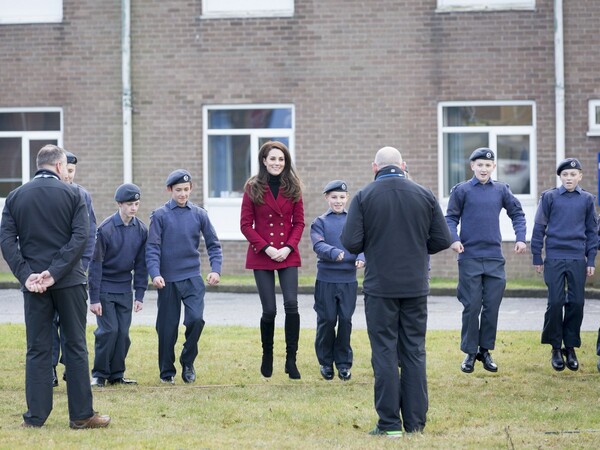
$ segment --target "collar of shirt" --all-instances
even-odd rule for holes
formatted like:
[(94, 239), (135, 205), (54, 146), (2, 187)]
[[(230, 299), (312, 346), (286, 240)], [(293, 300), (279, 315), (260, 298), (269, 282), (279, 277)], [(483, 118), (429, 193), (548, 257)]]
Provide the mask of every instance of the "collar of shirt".
[(35, 173), (34, 178), (54, 178), (60, 181), (61, 181), (59, 176), (55, 172), (45, 169), (40, 169)]
[[(559, 190), (559, 194), (561, 195), (569, 191), (562, 185), (558, 188)], [(573, 192), (577, 192), (579, 194), (583, 193), (582, 192), (582, 188), (578, 185), (574, 190)]]
[[(113, 218), (113, 222), (115, 226), (125, 226), (125, 225), (120, 215), (119, 211), (118, 211), (114, 214)], [(128, 226), (135, 226), (136, 224), (137, 217), (133, 217), (130, 222)]]
[[(330, 207), (325, 214), (325, 215), (336, 214)], [(344, 208), (343, 212), (339, 214), (347, 214), (347, 210)]]
[[(175, 200), (171, 198), (167, 204), (169, 208), (170, 209), (172, 210), (179, 207), (179, 206)], [(190, 201), (189, 200), (185, 203), (187, 204), (183, 207), (186, 208), (191, 209), (190, 205)]]
[(405, 174), (400, 167), (394, 165), (390, 165), (385, 167), (378, 171), (375, 175), (375, 180), (378, 180), (382, 178), (393, 177), (397, 177), (406, 178)]
[(494, 184), (494, 182), (490, 177), (486, 183), (482, 183), (478, 180), (476, 176), (473, 176), (471, 180), (469, 181), (472, 186), (474, 186), (478, 184), (483, 184), (481, 185), (488, 184)]

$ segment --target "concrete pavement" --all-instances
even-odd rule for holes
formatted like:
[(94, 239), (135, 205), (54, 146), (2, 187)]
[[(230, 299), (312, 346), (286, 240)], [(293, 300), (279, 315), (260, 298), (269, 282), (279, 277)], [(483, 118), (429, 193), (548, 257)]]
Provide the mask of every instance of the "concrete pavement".
[[(260, 302), (257, 294), (207, 292), (205, 299), (205, 319), (207, 326), (216, 325), (236, 325), (258, 327), (261, 312)], [(498, 330), (528, 330), (541, 331), (546, 304), (546, 298), (513, 298), (509, 297), (504, 299), (500, 311)], [(429, 305), (428, 330), (460, 330), (462, 306), (455, 297), (445, 296), (429, 296)], [(23, 294), (16, 289), (2, 289), (0, 293), (0, 323), (24, 323)], [(133, 314), (132, 325), (154, 325), (157, 311), (157, 291), (151, 290), (147, 292), (143, 311)], [(597, 331), (600, 325), (600, 300), (586, 300), (582, 331)], [(299, 295), (299, 305), (302, 328), (316, 328), (316, 314), (312, 308), (314, 300), (312, 295)], [(363, 297), (359, 295), (356, 311), (353, 318), (353, 328), (358, 329), (366, 329)], [(278, 294), (278, 313), (276, 321), (277, 326), (283, 327), (284, 314), (281, 296)], [(88, 323), (95, 323), (95, 316), (88, 311)]]

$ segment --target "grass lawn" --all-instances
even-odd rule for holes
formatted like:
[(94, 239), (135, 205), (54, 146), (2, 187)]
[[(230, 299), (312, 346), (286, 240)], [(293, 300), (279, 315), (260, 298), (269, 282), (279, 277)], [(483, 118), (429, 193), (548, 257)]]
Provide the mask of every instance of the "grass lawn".
[[(494, 356), (501, 370), (495, 374), (485, 372), (478, 362), (474, 374), (464, 374), (458, 369), (463, 356), (459, 349), (459, 331), (432, 331), (428, 333), (428, 376), (430, 403), (427, 426), (423, 434), (392, 440), (366, 435), (376, 422), (373, 400), (373, 385), (368, 339), (364, 329), (353, 332), (355, 360), (352, 380), (345, 383), (338, 379), (326, 381), (320, 377), (313, 347), (314, 330), (302, 329), (298, 364), (303, 380), (292, 381), (283, 373), (284, 339), (282, 328), (276, 329), (274, 376), (268, 380), (260, 377), (260, 345), (258, 328), (206, 326), (200, 342), (200, 354), (196, 362), (198, 382), (186, 386), (178, 376), (175, 386), (160, 385), (158, 377), (156, 333), (151, 326), (133, 326), (127, 376), (138, 380), (139, 386), (108, 387), (94, 391), (95, 409), (112, 416), (113, 422), (108, 429), (75, 431), (68, 428), (65, 382), (55, 389), (54, 410), (43, 429), (21, 429), (20, 425), (25, 408), (24, 387), (24, 325), (0, 325), (0, 448), (121, 449), (263, 448), (342, 449), (390, 448), (542, 448), (546, 449), (597, 448), (600, 441), (600, 374), (596, 371), (595, 333), (582, 333), (583, 344), (579, 354), (581, 367), (578, 372), (553, 372), (549, 362), (549, 347), (539, 344), (539, 332), (500, 332)], [(88, 326), (88, 347), (93, 358), (93, 326)], [(182, 328), (177, 350), (181, 348)]]

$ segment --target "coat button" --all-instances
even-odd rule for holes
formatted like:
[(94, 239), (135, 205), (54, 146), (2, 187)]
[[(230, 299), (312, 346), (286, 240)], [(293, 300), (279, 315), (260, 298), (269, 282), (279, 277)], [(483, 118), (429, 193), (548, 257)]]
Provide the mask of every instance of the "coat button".
[(284, 245), (284, 242), (280, 242), (280, 245)]
[(269, 226), (272, 227), (275, 225), (272, 223), (270, 223)]
[(273, 234), (271, 231), (270, 236), (274, 236), (274, 232)]
[(284, 233), (282, 232), (281, 231), (280, 236), (284, 236)]

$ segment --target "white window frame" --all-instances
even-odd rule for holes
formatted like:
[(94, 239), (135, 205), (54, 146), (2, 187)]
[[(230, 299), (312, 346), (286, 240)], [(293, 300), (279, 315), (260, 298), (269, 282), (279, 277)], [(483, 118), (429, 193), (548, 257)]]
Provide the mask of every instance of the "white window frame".
[(595, 100), (589, 100), (589, 108), (588, 118), (589, 116), (588, 124), (589, 130), (588, 128), (587, 136), (593, 137), (596, 136), (600, 136), (600, 122), (596, 118), (596, 109), (600, 108), (600, 98)]
[[(295, 131), (295, 109), (293, 104), (268, 104), (216, 105), (203, 105), (203, 206), (209, 211), (212, 222), (221, 240), (246, 240), (239, 228), (240, 214), (242, 197), (210, 197), (209, 185), (208, 136), (215, 135), (224, 136), (245, 135), (250, 136), (251, 142), (251, 174), (258, 173), (258, 161), (259, 139), (273, 136), (286, 137), (289, 143), (288, 147), (292, 160), (295, 161), (295, 147), (294, 143)], [(208, 129), (208, 112), (216, 110), (239, 110), (241, 109), (290, 109), (292, 118), (291, 128), (233, 129)]]
[[(24, 112), (28, 113), (43, 112), (56, 112), (60, 113), (60, 131), (0, 131), (0, 138), (6, 138), (17, 137), (22, 139), (21, 145), (22, 167), (21, 165), (22, 179), (22, 185), (30, 180), (30, 157), (31, 151), (37, 152), (40, 149), (30, 149), (30, 142), (34, 140), (56, 140), (61, 148), (63, 144), (63, 129), (64, 131), (63, 117), (64, 117), (62, 108), (52, 107), (25, 107), (23, 108), (0, 108), (0, 113), (5, 113)], [(0, 207), (4, 207), (5, 197), (0, 197)]]
[(266, 17), (293, 17), (294, 13), (294, 0), (254, 0), (250, 1), (246, 0), (202, 0), (202, 19), (227, 18), (243, 18)]
[[(490, 149), (497, 153), (496, 145), (498, 136), (507, 135), (530, 135), (530, 194), (515, 194), (521, 203), (528, 224), (533, 224), (537, 205), (537, 148), (536, 105), (534, 101), (449, 101), (438, 103), (438, 192), (441, 205), (445, 212), (448, 204), (449, 197), (444, 195), (445, 170), (444, 149), (444, 133), (450, 132), (465, 133), (489, 133), (489, 141)], [(443, 126), (444, 108), (460, 106), (512, 106), (510, 105), (528, 106), (532, 107), (532, 124), (528, 126), (466, 126), (462, 127), (454, 126)], [(501, 232), (504, 241), (515, 241), (515, 236), (511, 221), (503, 210), (500, 217)], [(527, 226), (527, 240), (531, 237), (532, 227)], [(497, 167), (492, 175), (492, 179), (496, 179)]]
[(63, 0), (0, 0), (0, 25), (5, 24), (49, 23), (61, 23), (63, 20)]
[(438, 0), (436, 12), (469, 11), (511, 10), (535, 10), (535, 0)]

